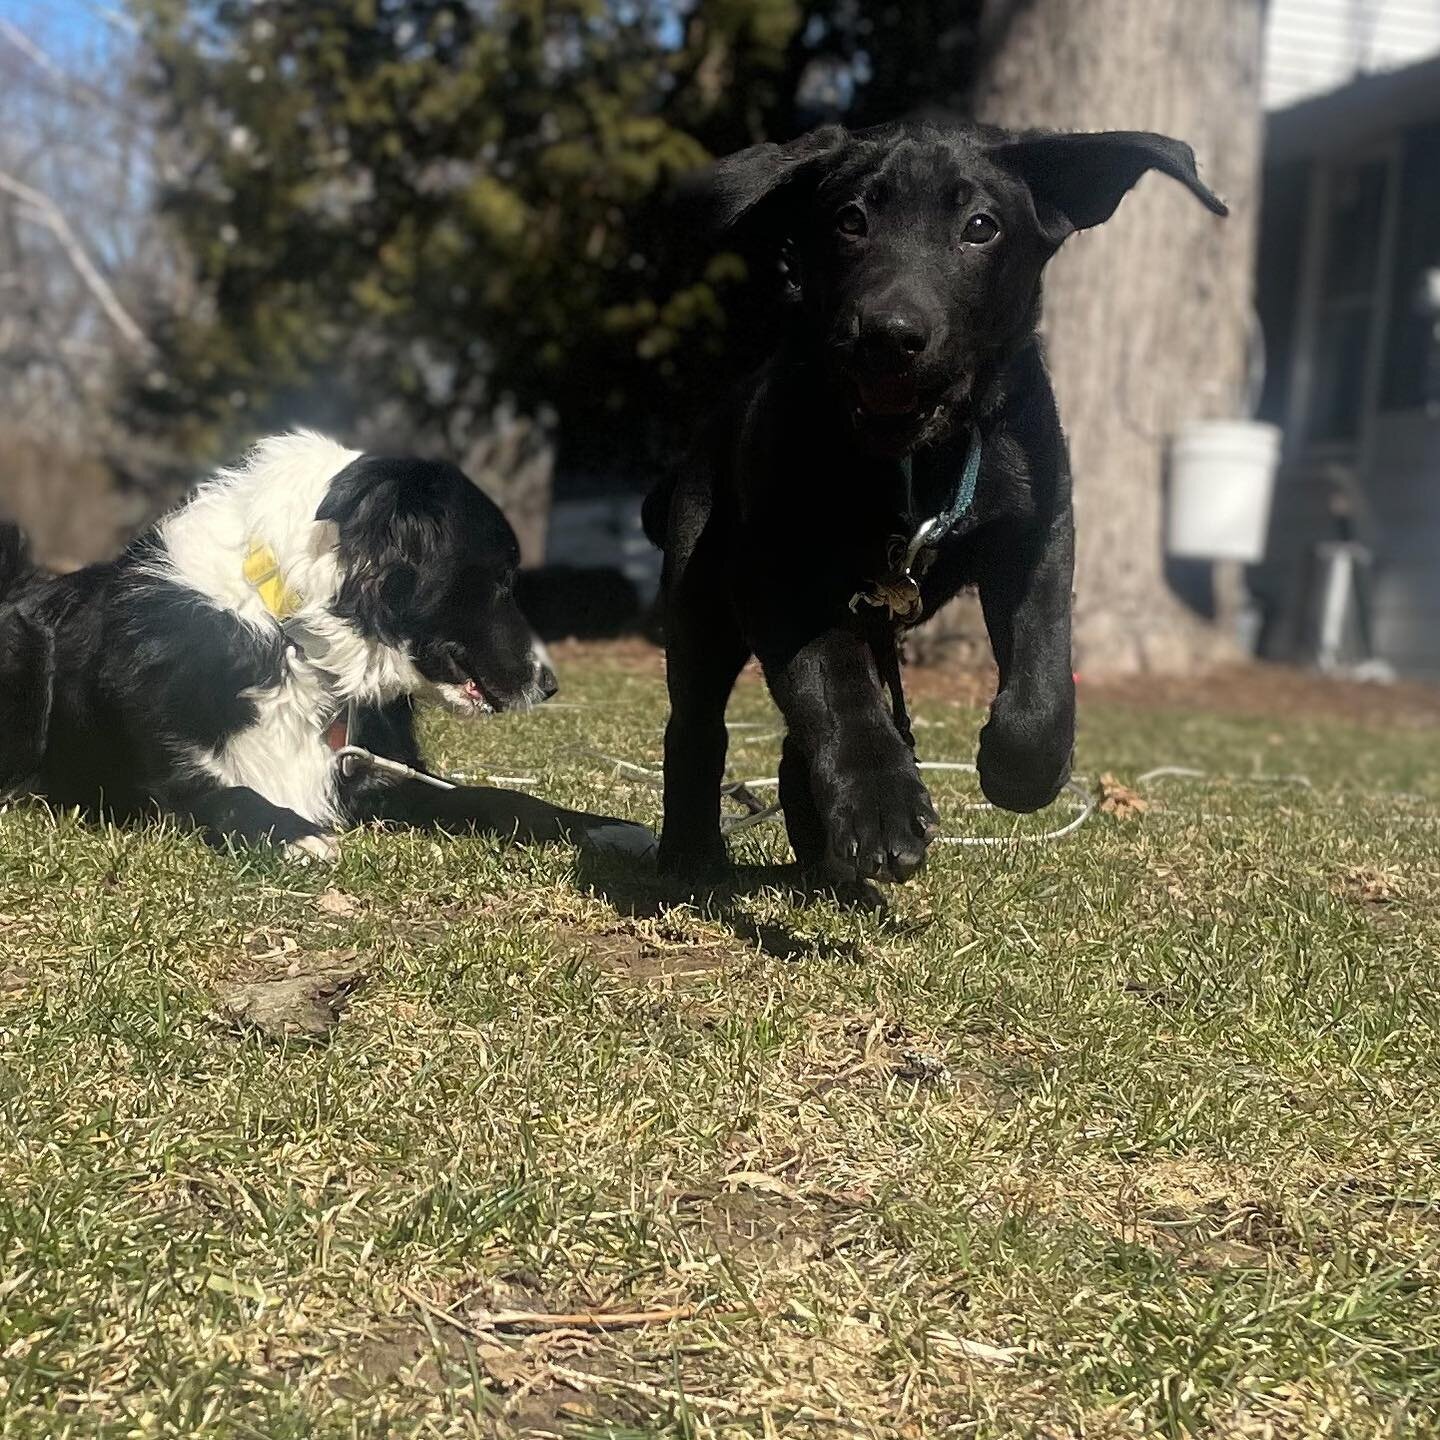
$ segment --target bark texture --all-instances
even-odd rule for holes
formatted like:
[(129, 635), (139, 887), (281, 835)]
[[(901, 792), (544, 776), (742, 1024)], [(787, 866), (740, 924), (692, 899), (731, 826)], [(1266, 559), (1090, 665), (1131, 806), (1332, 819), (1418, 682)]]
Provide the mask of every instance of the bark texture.
[(545, 425), (531, 417), (516, 414), (506, 406), (495, 411), (492, 427), (475, 437), (464, 453), (462, 468), (500, 506), (516, 532), (524, 567), (544, 565), (555, 468), (555, 448)]
[(1163, 474), (1168, 438), (1187, 420), (1233, 416), (1243, 410), (1260, 174), (1261, 114), (1259, 94), (1262, 0), (1022, 0), (996, 32), (975, 100), (979, 118), (1019, 128), (1156, 130), (1190, 142), (1203, 177), (1232, 207), (1228, 220), (1217, 220), (1168, 176), (1146, 175), (1105, 226), (1070, 237), (1047, 271), (1043, 331), (1074, 470), (1078, 541), (1075, 626), (1077, 667), (1086, 674), (1191, 670), (1232, 654), (1231, 637), (1196, 620), (1164, 583)]

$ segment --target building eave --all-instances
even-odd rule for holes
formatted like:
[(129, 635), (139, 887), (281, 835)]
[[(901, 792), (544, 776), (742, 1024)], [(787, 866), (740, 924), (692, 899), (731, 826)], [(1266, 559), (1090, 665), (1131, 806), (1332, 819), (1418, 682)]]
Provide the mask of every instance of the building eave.
[(1267, 115), (1266, 158), (1269, 163), (1298, 160), (1353, 150), (1410, 125), (1440, 119), (1440, 55), (1400, 69), (1362, 76), (1339, 88), (1271, 112)]

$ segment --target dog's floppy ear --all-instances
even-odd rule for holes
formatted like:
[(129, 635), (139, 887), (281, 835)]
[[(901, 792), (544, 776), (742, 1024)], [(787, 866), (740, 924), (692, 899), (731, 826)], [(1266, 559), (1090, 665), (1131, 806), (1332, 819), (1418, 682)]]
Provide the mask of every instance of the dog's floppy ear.
[(398, 616), (413, 603), (421, 584), (415, 561), (424, 548), (424, 534), (439, 529), (433, 469), (422, 462), (364, 454), (334, 476), (315, 514), (316, 521), (335, 524), (346, 569), (336, 601), (337, 612), (356, 618), (367, 630), (392, 639)]
[(786, 144), (761, 143), (719, 160), (703, 177), (702, 183), (712, 223), (720, 230), (729, 229), (802, 180), (815, 176), (843, 147), (850, 137), (843, 126), (831, 123)]
[(334, 523), (346, 538), (368, 537), (378, 543), (395, 520), (400, 507), (402, 472), (394, 462), (377, 455), (361, 455), (347, 465), (332, 478), (315, 514), (316, 521)]
[(991, 150), (992, 158), (1023, 181), (1031, 191), (1044, 235), (1057, 246), (1069, 233), (1098, 225), (1109, 219), (1124, 196), (1147, 170), (1157, 170), (1181, 182), (1210, 210), (1221, 217), (1229, 212), (1225, 204), (1199, 179), (1192, 148), (1184, 142), (1152, 132), (1120, 131), (1093, 133), (1039, 133), (1022, 135), (1003, 142)]

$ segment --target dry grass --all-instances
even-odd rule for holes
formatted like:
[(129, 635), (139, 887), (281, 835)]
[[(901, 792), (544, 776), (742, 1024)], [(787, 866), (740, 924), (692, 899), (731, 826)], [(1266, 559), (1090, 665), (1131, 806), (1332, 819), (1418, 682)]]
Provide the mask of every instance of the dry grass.
[[(0, 1432), (7, 1436), (643, 1436), (1380, 1435), (1431, 1432), (1440, 1368), (1437, 998), (1440, 766), (1435, 734), (1092, 707), (1085, 716), (1080, 765), (1121, 785), (1166, 761), (1235, 774), (1305, 770), (1317, 787), (1159, 781), (1129, 818), (1099, 817), (1068, 846), (943, 851), (883, 920), (795, 900), (774, 829), (743, 836), (735, 887), (692, 902), (637, 874), (489, 844), (400, 834), (359, 836), (332, 877), (216, 854), (171, 831), (103, 832), (27, 807), (0, 816)], [(663, 715), (655, 668), (599, 666), (569, 655), (565, 708), (472, 727), (438, 723), (433, 745), (456, 766), (538, 774), (547, 793), (653, 820), (653, 792), (614, 781), (570, 746), (653, 760)], [(221, 1007), (226, 985), (301, 977), (319, 964), (346, 976), (333, 1019), (277, 1040)], [(979, 712), (931, 698), (920, 703), (922, 748), (933, 757), (967, 757)], [(937, 786), (957, 824), (1009, 834), (1013, 821), (961, 812), (967, 781)], [(736, 763), (751, 776), (774, 765), (774, 744), (748, 732)], [(763, 722), (766, 702), (753, 684), (737, 697), (736, 716)]]

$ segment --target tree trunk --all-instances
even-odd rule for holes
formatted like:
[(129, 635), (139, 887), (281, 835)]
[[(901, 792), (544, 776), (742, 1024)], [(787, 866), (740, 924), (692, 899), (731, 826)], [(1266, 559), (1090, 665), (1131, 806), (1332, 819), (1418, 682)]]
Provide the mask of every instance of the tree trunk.
[(1070, 238), (1047, 270), (1043, 335), (1072, 457), (1078, 537), (1075, 626), (1077, 667), (1084, 672), (1186, 671), (1234, 654), (1233, 636), (1199, 622), (1166, 586), (1162, 535), (1164, 458), (1168, 439), (1186, 420), (1237, 416), (1243, 405), (1256, 223), (1259, 204), (1261, 0), (1018, 0), (997, 32), (975, 96), (979, 118), (1019, 128), (1156, 130), (1188, 141), (1195, 149), (1203, 178), (1231, 204), (1230, 219), (1219, 221), (1167, 176), (1147, 175), (1106, 226)]
[(464, 452), (461, 468), (500, 505), (518, 537), (523, 567), (541, 567), (545, 560), (556, 451), (548, 428), (542, 420), (518, 414), (507, 404), (495, 409), (490, 427), (473, 439)]

